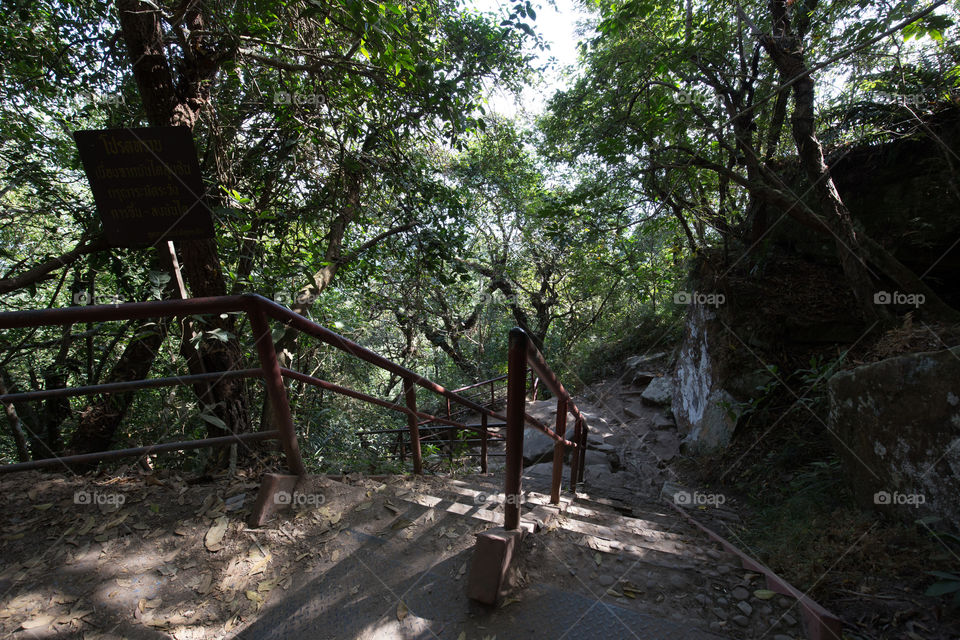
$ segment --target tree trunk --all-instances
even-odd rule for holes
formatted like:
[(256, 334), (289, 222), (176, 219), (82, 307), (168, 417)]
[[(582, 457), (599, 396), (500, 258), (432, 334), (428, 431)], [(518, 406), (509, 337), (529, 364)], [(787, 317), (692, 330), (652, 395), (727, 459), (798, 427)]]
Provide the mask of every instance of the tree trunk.
[[(138, 0), (118, 0), (120, 22), (134, 74), (150, 124), (154, 126), (194, 126), (210, 98), (210, 87), (225, 56), (202, 42), (205, 19), (202, 3), (189, 3), (184, 18), (189, 44), (180, 67), (180, 81), (176, 84), (165, 52), (159, 12)], [(227, 291), (215, 240), (204, 239), (179, 242), (179, 249), (184, 275), (193, 297), (225, 296)], [(205, 411), (210, 411), (227, 425), (226, 430), (212, 424), (208, 425), (209, 435), (213, 437), (229, 432), (242, 433), (250, 430), (250, 420), (246, 402), (245, 385), (242, 380), (220, 380), (205, 386), (207, 391), (200, 399)], [(214, 339), (199, 341), (199, 358), (187, 358), (192, 373), (240, 369), (242, 354), (237, 338), (231, 336), (226, 342)], [(234, 333), (232, 316), (224, 320), (218, 316), (208, 319), (208, 328)], [(219, 466), (226, 463), (226, 449), (219, 451), (212, 464)], [(188, 343), (193, 336), (186, 332), (182, 339)], [(193, 347), (181, 346), (181, 352)]]
[(791, 119), (793, 137), (802, 166), (835, 241), (837, 256), (864, 320), (889, 324), (891, 317), (882, 306), (875, 304), (873, 298), (875, 290), (851, 216), (838, 193), (824, 159), (822, 148), (816, 133), (814, 112), (815, 96), (814, 82), (804, 59), (802, 39), (794, 34), (784, 0), (773, 0), (770, 5), (773, 14), (772, 32), (761, 38), (761, 43), (782, 77), (799, 79), (792, 87), (794, 107)]
[[(11, 432), (15, 442), (19, 462), (25, 462), (31, 459), (21, 421), (13, 404), (9, 402), (4, 402), (4, 409)], [(0, 375), (0, 395), (6, 395), (8, 391), (2, 375)]]

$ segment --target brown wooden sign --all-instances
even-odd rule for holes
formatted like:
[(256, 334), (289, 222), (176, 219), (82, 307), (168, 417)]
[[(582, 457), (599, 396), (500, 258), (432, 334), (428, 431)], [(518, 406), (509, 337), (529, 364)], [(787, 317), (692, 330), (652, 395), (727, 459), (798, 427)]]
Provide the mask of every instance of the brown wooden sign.
[(113, 246), (124, 247), (153, 246), (161, 242), (214, 237), (214, 231), (210, 212), (204, 201), (204, 187), (190, 129), (186, 127), (152, 127), (77, 131), (74, 136), (107, 239)]

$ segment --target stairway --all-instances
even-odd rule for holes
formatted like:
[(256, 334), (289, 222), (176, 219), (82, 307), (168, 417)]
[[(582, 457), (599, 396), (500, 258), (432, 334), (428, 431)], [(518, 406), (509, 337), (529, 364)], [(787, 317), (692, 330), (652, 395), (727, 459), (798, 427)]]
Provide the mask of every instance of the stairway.
[[(788, 640), (805, 637), (798, 621), (801, 616), (793, 599), (765, 591), (763, 577), (743, 569), (738, 557), (728, 553), (659, 498), (660, 487), (672, 478), (667, 462), (679, 452), (675, 429), (661, 408), (642, 405), (633, 386), (616, 382), (594, 387), (586, 398), (576, 400), (591, 426), (583, 489), (575, 495), (566, 490), (569, 470), (565, 468), (561, 505), (549, 505), (551, 463), (531, 464), (523, 472), (522, 522), (536, 524), (536, 532), (523, 538), (520, 556), (510, 578), (511, 592), (497, 609), (470, 601), (464, 593), (476, 533), (503, 525), (503, 457), (490, 457), (490, 473), (453, 477), (394, 477), (382, 482), (357, 477), (350, 488), (373, 505), (359, 512), (352, 503), (345, 506), (337, 557), (299, 571), (287, 593), (272, 595), (260, 615), (237, 635), (242, 638), (435, 638), (456, 640), (529, 638), (748, 639)], [(555, 419), (555, 403), (543, 401), (529, 404), (528, 412), (549, 425)], [(552, 452), (552, 441), (541, 442), (528, 430), (524, 446)], [(504, 444), (490, 441), (490, 454), (502, 453)]]
[[(275, 590), (258, 617), (235, 636), (248, 639), (285, 638), (438, 638), (456, 640), (478, 638), (638, 638), (642, 639), (801, 638), (790, 600), (781, 597), (759, 602), (750, 592), (763, 586), (759, 580), (746, 580), (735, 557), (727, 554), (673, 512), (659, 504), (625, 504), (589, 494), (565, 495), (559, 508), (549, 506), (548, 494), (530, 489), (524, 493), (523, 520), (540, 522), (538, 531), (524, 539), (522, 555), (512, 579), (515, 588), (499, 608), (488, 608), (465, 598), (465, 582), (475, 534), (503, 522), (501, 483), (494, 474), (458, 478), (392, 478), (384, 483), (360, 478), (353, 487), (369, 495), (372, 506), (345, 514), (337, 550), (317, 566), (297, 568), (289, 590)], [(524, 481), (534, 485), (538, 480), (532, 476)]]

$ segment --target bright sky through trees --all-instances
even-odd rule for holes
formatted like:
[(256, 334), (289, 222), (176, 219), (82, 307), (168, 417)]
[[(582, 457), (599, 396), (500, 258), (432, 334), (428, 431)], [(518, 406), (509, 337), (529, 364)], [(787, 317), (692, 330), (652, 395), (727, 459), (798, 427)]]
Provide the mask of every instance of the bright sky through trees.
[[(566, 85), (569, 77), (568, 68), (576, 63), (578, 52), (577, 45), (581, 38), (578, 32), (578, 25), (590, 16), (576, 0), (550, 0), (545, 3), (532, 3), (538, 15), (533, 26), (550, 47), (544, 51), (534, 50), (535, 66), (542, 68), (555, 59), (544, 72), (544, 82), (538, 86), (525, 88), (521, 96), (516, 99), (508, 93), (496, 87), (491, 87), (488, 94), (491, 110), (508, 117), (525, 113), (532, 115), (542, 112), (549, 97), (558, 89)], [(495, 0), (466, 0), (466, 4), (484, 12), (504, 13), (512, 7), (512, 3)]]

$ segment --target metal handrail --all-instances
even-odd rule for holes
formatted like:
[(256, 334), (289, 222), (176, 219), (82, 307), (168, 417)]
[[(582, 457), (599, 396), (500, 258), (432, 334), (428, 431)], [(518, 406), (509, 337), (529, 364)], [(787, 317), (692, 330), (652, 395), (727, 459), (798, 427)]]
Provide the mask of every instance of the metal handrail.
[[(550, 503), (558, 504), (562, 477), (563, 458), (565, 446), (571, 448), (575, 454), (571, 462), (570, 485), (574, 492), (577, 484), (582, 481), (588, 430), (588, 426), (585, 418), (531, 339), (520, 327), (514, 327), (509, 333), (507, 418), (505, 497), (505, 529), (514, 530), (519, 527), (524, 425), (530, 422), (530, 418), (526, 413), (526, 374), (529, 366), (557, 397), (557, 412), (554, 432), (547, 433), (555, 439)], [(567, 413), (573, 413), (575, 420), (573, 441), (565, 439)]]
[[(260, 363), (259, 368), (140, 380), (0, 395), (0, 402), (91, 394), (124, 392), (138, 389), (189, 384), (202, 380), (251, 377), (259, 377), (265, 380), (268, 399), (275, 412), (276, 430), (249, 434), (234, 434), (221, 438), (155, 444), (147, 447), (90, 453), (0, 466), (0, 473), (45, 467), (58, 464), (82, 463), (127, 456), (138, 456), (153, 452), (179, 450), (254, 440), (279, 439), (290, 471), (298, 476), (306, 473), (297, 443), (284, 378), (293, 378), (371, 403), (406, 413), (414, 451), (414, 473), (422, 473), (418, 431), (418, 422), (421, 418), (469, 429), (468, 425), (417, 411), (415, 384), (481, 414), (483, 425), (479, 431), (483, 437), (485, 451), (487, 438), (486, 421), (489, 416), (505, 422), (506, 417), (463, 397), (420, 375), (260, 295), (246, 293), (240, 295), (36, 310), (0, 312), (0, 330), (6, 329), (126, 320), (243, 312), (249, 318)], [(300, 373), (280, 367), (268, 323), (270, 318), (314, 337), (353, 356), (400, 376), (404, 382), (405, 407)]]

